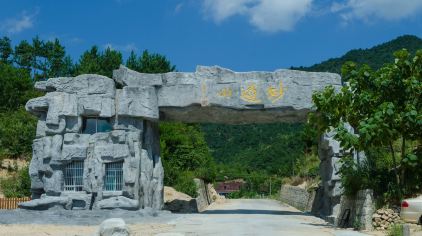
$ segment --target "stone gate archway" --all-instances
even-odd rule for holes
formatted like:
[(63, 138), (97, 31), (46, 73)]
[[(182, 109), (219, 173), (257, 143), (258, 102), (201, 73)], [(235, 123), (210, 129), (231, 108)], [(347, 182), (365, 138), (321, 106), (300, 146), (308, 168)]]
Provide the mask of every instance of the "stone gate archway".
[[(34, 84), (37, 89), (46, 92), (45, 96), (29, 100), (26, 106), (27, 110), (38, 117), (36, 137), (33, 143), (33, 155), (30, 166), (31, 188), (33, 200), (20, 206), (24, 208), (40, 209), (60, 205), (68, 209), (110, 209), (114, 208), (135, 209), (150, 207), (156, 209), (161, 209), (163, 204), (163, 168), (160, 159), (158, 125), (159, 120), (236, 124), (282, 122), (304, 122), (306, 115), (312, 108), (312, 94), (329, 86), (340, 89), (342, 80), (338, 74), (306, 72), (289, 70), (278, 70), (274, 72), (246, 72), (240, 73), (219, 67), (209, 67), (199, 66), (194, 73), (173, 72), (161, 74), (142, 74), (122, 66), (113, 72), (113, 80), (104, 76), (88, 74), (67, 78), (54, 78)], [(328, 171), (322, 175), (327, 194), (336, 190), (335, 174)], [(321, 164), (323, 168), (332, 171), (334, 164), (333, 153), (325, 153)], [(332, 143), (328, 143), (324, 140), (325, 150), (333, 152)]]

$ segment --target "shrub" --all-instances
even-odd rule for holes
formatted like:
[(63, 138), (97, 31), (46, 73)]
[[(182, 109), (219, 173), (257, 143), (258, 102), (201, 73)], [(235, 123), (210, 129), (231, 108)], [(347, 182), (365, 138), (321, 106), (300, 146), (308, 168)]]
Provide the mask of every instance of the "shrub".
[(7, 198), (18, 197), (27, 197), (31, 195), (30, 189), (31, 181), (30, 183), (29, 171), (29, 167), (27, 166), (23, 168), (11, 177), (0, 180), (0, 185), (4, 194)]
[(363, 189), (367, 187), (368, 178), (368, 174), (369, 174), (366, 170), (366, 164), (357, 164), (352, 157), (345, 157), (341, 159), (342, 166), (341, 164), (340, 172), (341, 180), (344, 192), (348, 196), (354, 196), (358, 191)]
[(188, 171), (208, 182), (214, 181), (216, 174), (216, 167), (202, 133), (197, 125), (178, 123), (162, 122), (164, 123), (160, 123), (160, 141), (161, 155), (165, 172), (164, 183), (167, 186), (171, 186), (175, 187), (176, 181), (183, 172)]
[(403, 225), (401, 224), (395, 224), (391, 225), (389, 229), (388, 228), (387, 236), (403, 236)]
[(35, 133), (37, 121), (37, 119), (22, 108), (18, 110), (11, 112), (0, 113), (0, 157), (5, 158), (16, 158), (22, 156), (28, 155), (31, 151), (31, 146), (32, 142), (35, 137)]
[(194, 198), (196, 198), (198, 195), (197, 190), (197, 186), (195, 182), (194, 181), (194, 177), (193, 173), (186, 171), (185, 172), (181, 172), (177, 177), (175, 181), (174, 187), (177, 191), (185, 193)]

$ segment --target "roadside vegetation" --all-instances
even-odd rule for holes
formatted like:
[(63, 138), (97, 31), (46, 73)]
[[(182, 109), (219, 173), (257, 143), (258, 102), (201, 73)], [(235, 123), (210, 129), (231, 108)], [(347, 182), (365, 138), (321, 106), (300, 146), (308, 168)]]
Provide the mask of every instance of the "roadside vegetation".
[[(341, 146), (346, 150), (365, 151), (366, 158), (354, 159), (350, 156), (342, 159), (342, 165), (340, 173), (346, 194), (352, 195), (362, 189), (374, 189), (377, 198), (381, 204), (398, 204), (403, 197), (409, 197), (421, 192), (422, 184), (422, 142), (422, 50), (417, 51), (413, 56), (407, 50), (403, 49), (394, 53), (395, 61), (387, 64), (375, 71), (366, 65), (358, 65), (352, 62), (345, 63), (342, 69), (342, 79), (347, 82), (338, 94), (332, 87), (328, 87), (324, 91), (314, 94), (313, 99), (317, 110), (310, 118), (310, 122), (320, 133), (332, 130), (337, 132), (335, 138), (341, 142)], [(347, 131), (346, 122), (352, 127), (356, 134)]]

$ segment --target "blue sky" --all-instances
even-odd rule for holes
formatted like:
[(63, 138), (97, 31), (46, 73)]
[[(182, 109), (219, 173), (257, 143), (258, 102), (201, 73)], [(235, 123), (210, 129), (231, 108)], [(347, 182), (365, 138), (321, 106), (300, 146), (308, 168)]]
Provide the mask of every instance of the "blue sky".
[(4, 0), (0, 12), (0, 34), (11, 38), (14, 43), (24, 39), (30, 40), (38, 34), (43, 40), (58, 37), (74, 60), (78, 60), (81, 53), (96, 44), (103, 49), (108, 46), (121, 51), (126, 58), (131, 49), (140, 52), (145, 49), (166, 55), (179, 71), (194, 71), (197, 65), (218, 65), (238, 71), (263, 70), (273, 70), (292, 66), (311, 65), (333, 57), (337, 57), (354, 48), (367, 48), (392, 39), (404, 34), (411, 34), (422, 37), (422, 0), (154, 0), (74, 0), (70, 1), (48, 0)]

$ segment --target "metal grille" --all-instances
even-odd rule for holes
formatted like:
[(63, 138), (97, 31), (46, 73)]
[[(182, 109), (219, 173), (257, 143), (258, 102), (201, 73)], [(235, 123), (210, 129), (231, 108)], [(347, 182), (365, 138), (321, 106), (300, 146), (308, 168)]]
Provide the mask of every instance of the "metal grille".
[(105, 166), (105, 175), (104, 190), (107, 191), (120, 191), (122, 190), (123, 176), (123, 172), (122, 168), (123, 166), (123, 162), (113, 162), (111, 163), (106, 163)]
[(64, 184), (64, 190), (67, 191), (82, 191), (83, 187), (83, 174), (84, 162), (82, 161), (73, 161), (65, 167), (64, 176), (65, 183)]

